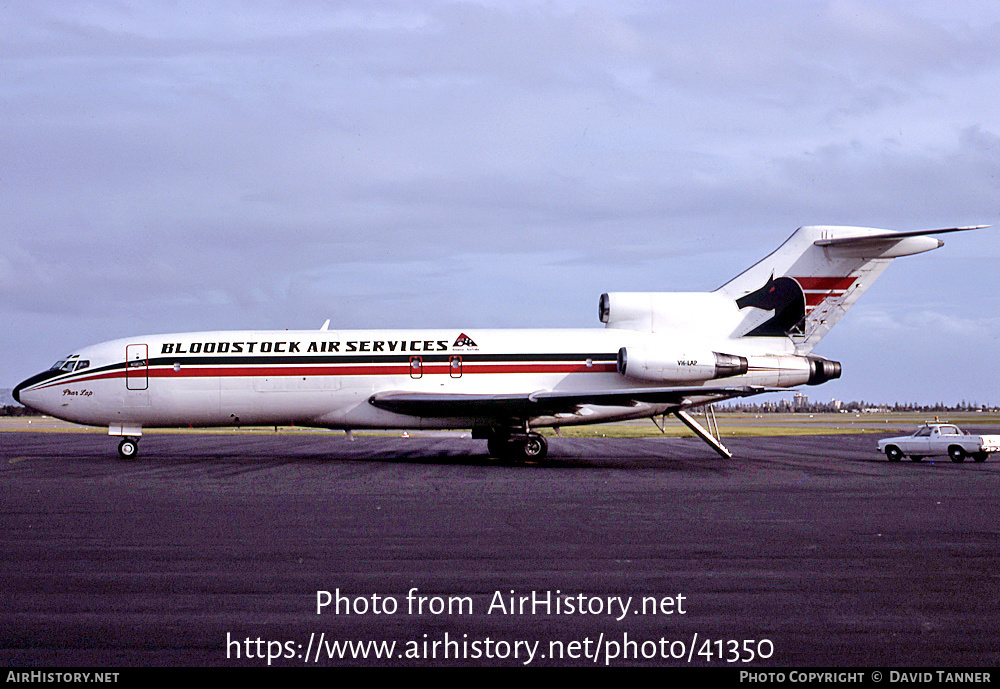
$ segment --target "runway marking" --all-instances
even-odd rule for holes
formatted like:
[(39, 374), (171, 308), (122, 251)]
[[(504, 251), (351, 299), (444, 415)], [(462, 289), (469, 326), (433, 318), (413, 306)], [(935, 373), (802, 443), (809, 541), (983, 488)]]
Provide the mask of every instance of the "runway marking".
[(30, 458), (28, 457), (22, 456), (20, 457), (16, 457), (9, 460), (8, 461), (9, 464), (15, 464), (26, 460)]

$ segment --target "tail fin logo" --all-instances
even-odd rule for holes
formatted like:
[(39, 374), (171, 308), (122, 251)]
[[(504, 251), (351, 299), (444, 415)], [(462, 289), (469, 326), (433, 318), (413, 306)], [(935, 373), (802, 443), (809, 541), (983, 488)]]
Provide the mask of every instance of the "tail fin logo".
[(794, 331), (800, 331), (806, 312), (806, 299), (803, 289), (795, 279), (783, 276), (776, 279), (772, 275), (764, 286), (736, 300), (737, 305), (741, 310), (748, 307), (754, 307), (763, 311), (774, 311), (773, 316), (745, 334), (745, 336), (785, 336)]
[(741, 310), (747, 307), (754, 307), (763, 311), (774, 311), (773, 315), (767, 320), (746, 333), (746, 336), (783, 336), (803, 333), (805, 322), (811, 314), (828, 300), (837, 300), (843, 297), (856, 281), (858, 277), (791, 277), (783, 276), (776, 279), (772, 275), (763, 287), (736, 300), (737, 305)]

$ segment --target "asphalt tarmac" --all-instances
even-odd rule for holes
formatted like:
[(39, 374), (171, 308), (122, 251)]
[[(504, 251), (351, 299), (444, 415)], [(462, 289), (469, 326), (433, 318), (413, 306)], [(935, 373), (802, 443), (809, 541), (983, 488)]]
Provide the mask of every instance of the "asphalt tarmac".
[(1000, 566), (997, 498), (1000, 463), (888, 462), (873, 451), (877, 435), (726, 439), (736, 457), (725, 461), (695, 439), (553, 439), (546, 464), (499, 463), (486, 456), (485, 442), (446, 436), (348, 439), (337, 433), (152, 434), (143, 438), (137, 461), (118, 460), (113, 439), (99, 434), (0, 432), (0, 666), (415, 665), (639, 665), (739, 667), (987, 667), (1000, 665), (1000, 634), (996, 621)]

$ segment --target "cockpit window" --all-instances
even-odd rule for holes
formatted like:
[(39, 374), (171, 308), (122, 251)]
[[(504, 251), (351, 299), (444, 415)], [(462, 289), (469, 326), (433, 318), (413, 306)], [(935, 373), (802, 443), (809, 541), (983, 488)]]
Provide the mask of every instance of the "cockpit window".
[(49, 370), (57, 370), (65, 372), (70, 372), (89, 367), (90, 363), (89, 360), (80, 361), (77, 359), (78, 355), (75, 355), (68, 358), (56, 362)]

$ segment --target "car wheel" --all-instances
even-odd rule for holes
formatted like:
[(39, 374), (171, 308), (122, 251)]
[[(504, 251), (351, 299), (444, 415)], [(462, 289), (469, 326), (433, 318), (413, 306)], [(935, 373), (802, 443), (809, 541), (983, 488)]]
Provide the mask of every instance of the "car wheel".
[(885, 453), (888, 461), (893, 462), (897, 462), (901, 460), (903, 453), (897, 447), (893, 446), (886, 447)]
[(983, 452), (981, 453), (977, 453), (973, 455), (974, 462), (980, 463), (985, 462), (987, 458), (987, 453)]
[(948, 450), (948, 455), (952, 462), (956, 463), (960, 463), (964, 461), (966, 456), (964, 449), (959, 446), (951, 446)]

